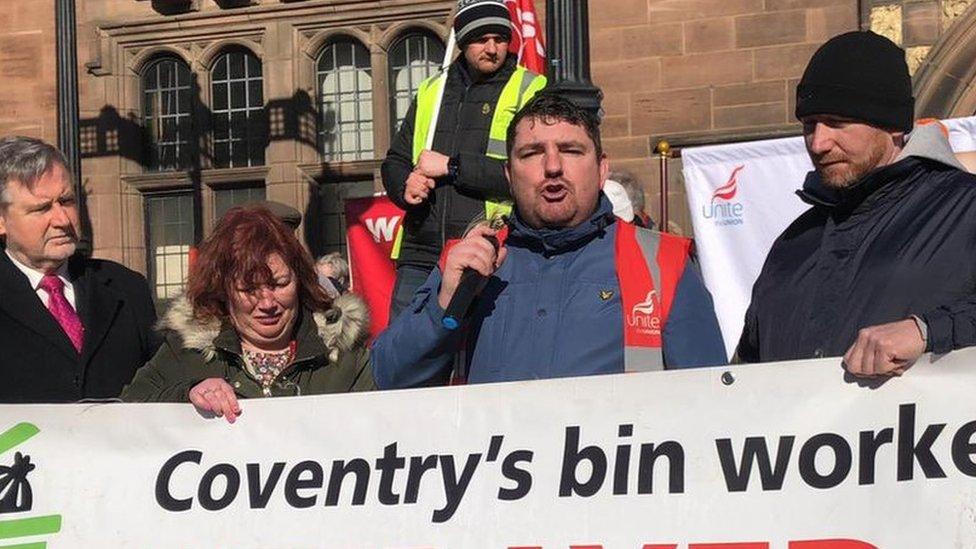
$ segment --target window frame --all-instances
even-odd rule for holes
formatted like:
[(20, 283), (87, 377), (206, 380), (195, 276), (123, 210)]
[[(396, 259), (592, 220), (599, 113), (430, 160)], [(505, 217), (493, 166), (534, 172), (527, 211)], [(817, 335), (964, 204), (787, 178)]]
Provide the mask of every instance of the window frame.
[[(391, 136), (396, 134), (402, 122), (401, 116), (397, 108), (398, 99), (407, 98), (407, 107), (401, 115), (406, 115), (409, 105), (413, 100), (421, 83), (428, 78), (437, 74), (440, 70), (446, 46), (439, 36), (428, 29), (420, 28), (410, 28), (399, 34), (392, 42), (387, 52), (387, 77), (388, 87), (387, 91), (389, 107), (389, 123)], [(407, 71), (408, 85), (408, 90), (398, 90), (396, 77), (399, 71), (411, 68), (409, 44), (411, 40), (418, 38), (423, 39), (423, 48), (425, 55), (428, 59), (428, 64), (425, 70), (426, 76), (414, 83), (412, 72)], [(404, 58), (408, 63), (397, 68), (394, 64), (394, 59), (397, 53), (397, 48), (404, 47)], [(439, 45), (441, 59), (430, 63), (430, 47), (431, 43)], [(436, 57), (436, 52), (432, 55)]]
[[(376, 159), (376, 112), (374, 105), (376, 90), (375, 68), (369, 48), (359, 39), (350, 35), (340, 34), (329, 39), (320, 49), (314, 60), (315, 101), (318, 112), (317, 151), (322, 161), (333, 163), (372, 161)], [(337, 129), (335, 144), (331, 150), (326, 150), (326, 103), (325, 99), (327, 95), (334, 97), (339, 105), (335, 125)], [(339, 65), (337, 46), (351, 46), (350, 65)], [(354, 150), (350, 151), (343, 150), (341, 138), (344, 133), (355, 135), (356, 144)], [(324, 90), (325, 79), (331, 74), (335, 74), (337, 82), (336, 91), (328, 94)], [(355, 111), (351, 121), (344, 121), (341, 117), (343, 103), (351, 103)], [(342, 89), (342, 76), (350, 72), (353, 74), (353, 90), (347, 92)], [(333, 68), (329, 70), (322, 70), (323, 61), (331, 51)], [(370, 115), (367, 121), (360, 114), (364, 104), (369, 106)], [(364, 71), (369, 80), (364, 86), (360, 81), (360, 75)], [(364, 144), (363, 136), (367, 131), (369, 136), (369, 145)], [(343, 124), (353, 127), (354, 131), (342, 131)], [(359, 54), (363, 56), (364, 66), (358, 66)], [(343, 101), (343, 96), (352, 96), (352, 100)]]
[[(255, 181), (241, 181), (230, 184), (224, 184), (217, 186), (211, 186), (210, 191), (212, 195), (213, 206), (211, 223), (215, 226), (225, 212), (234, 207), (263, 200), (267, 200), (267, 187), (263, 181)], [(246, 200), (242, 202), (232, 200), (230, 205), (224, 212), (220, 212), (220, 197), (222, 193), (246, 191), (249, 195), (260, 189), (260, 197), (250, 197)]]
[[(144, 171), (152, 173), (178, 172), (192, 166), (196, 153), (197, 126), (193, 123), (196, 103), (194, 96), (194, 72), (188, 63), (178, 55), (169, 54), (159, 56), (149, 61), (139, 73), (139, 110), (140, 120), (143, 125), (143, 163)], [(177, 138), (175, 142), (162, 142), (153, 135), (152, 128), (157, 127), (157, 132), (161, 132), (165, 119), (175, 119)], [(162, 88), (159, 67), (170, 62), (177, 70), (173, 74), (175, 81), (175, 87)], [(168, 92), (175, 95), (177, 113), (173, 114), (160, 114), (163, 94)], [(164, 165), (160, 147), (175, 145), (174, 164)], [(188, 104), (185, 111), (179, 111), (181, 104), (180, 91), (187, 91)], [(151, 71), (156, 71), (156, 83), (154, 89), (147, 86)], [(187, 80), (186, 86), (180, 85), (180, 69), (184, 69)], [(147, 114), (149, 106), (147, 100), (151, 93), (153, 105), (152, 115)]]
[[(192, 204), (194, 190), (186, 188), (177, 188), (175, 189), (144, 192), (142, 197), (144, 222), (144, 235), (146, 250), (146, 276), (154, 302), (160, 307), (165, 305), (172, 297), (166, 296), (162, 297), (158, 296), (159, 283), (155, 266), (156, 260), (152, 239), (153, 233), (151, 226), (154, 220), (152, 214), (152, 200), (157, 199), (188, 196)], [(194, 209), (189, 207), (191, 231), (195, 231), (198, 222)], [(189, 271), (189, 258), (187, 257), (187, 268), (179, 285), (185, 291), (185, 281)], [(189, 250), (198, 244), (192, 240), (188, 245), (187, 256), (189, 255)], [(176, 286), (176, 283), (163, 283), (162, 286)], [(182, 215), (183, 209), (178, 209)], [(179, 254), (168, 254), (175, 256)]]
[[(209, 138), (210, 158), (209, 165), (211, 169), (226, 169), (245, 168), (265, 165), (268, 128), (264, 120), (266, 105), (265, 99), (263, 58), (243, 45), (225, 48), (215, 55), (209, 69), (207, 70), (209, 93), (207, 108), (210, 118)], [(231, 77), (231, 58), (234, 54), (243, 56), (243, 77)], [(236, 137), (234, 133), (234, 115), (243, 113), (244, 137)], [(219, 110), (216, 106), (217, 86), (225, 86), (225, 106)], [(243, 84), (243, 106), (235, 106), (234, 84)], [(219, 118), (226, 118), (227, 137), (218, 139), (218, 122)], [(252, 103), (252, 83), (257, 83), (257, 90), (260, 94), (260, 103)], [(227, 144), (227, 155), (225, 159), (218, 159), (218, 144)], [(235, 146), (244, 148), (243, 161), (239, 162), (235, 160)], [(223, 62), (226, 73), (219, 81), (215, 74)], [(252, 61), (258, 72), (257, 76), (251, 75)]]

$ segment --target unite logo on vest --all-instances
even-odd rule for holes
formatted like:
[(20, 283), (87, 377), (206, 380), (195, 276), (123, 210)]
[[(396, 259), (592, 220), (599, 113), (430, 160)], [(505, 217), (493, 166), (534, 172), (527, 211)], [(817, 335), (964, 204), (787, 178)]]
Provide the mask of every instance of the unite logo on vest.
[(632, 307), (627, 319), (628, 326), (643, 334), (654, 336), (660, 336), (661, 332), (661, 320), (660, 315), (654, 313), (659, 310), (657, 291), (653, 289), (648, 292), (644, 301), (636, 304)]
[(663, 370), (665, 366), (663, 350), (663, 334), (679, 282), (683, 275), (692, 244), (690, 239), (646, 229), (639, 229), (632, 224), (618, 220), (616, 224), (615, 251), (615, 266), (620, 286), (624, 334), (624, 372), (630, 372)]

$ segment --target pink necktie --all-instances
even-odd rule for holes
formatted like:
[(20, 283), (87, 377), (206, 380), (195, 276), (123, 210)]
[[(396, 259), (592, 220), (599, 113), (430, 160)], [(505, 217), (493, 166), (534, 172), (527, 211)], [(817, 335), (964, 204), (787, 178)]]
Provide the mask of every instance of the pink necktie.
[(67, 300), (63, 292), (64, 286), (62, 279), (53, 274), (45, 274), (41, 281), (39, 287), (49, 294), (48, 309), (67, 335), (76, 349), (80, 354), (83, 344), (83, 327), (79, 317), (75, 310)]

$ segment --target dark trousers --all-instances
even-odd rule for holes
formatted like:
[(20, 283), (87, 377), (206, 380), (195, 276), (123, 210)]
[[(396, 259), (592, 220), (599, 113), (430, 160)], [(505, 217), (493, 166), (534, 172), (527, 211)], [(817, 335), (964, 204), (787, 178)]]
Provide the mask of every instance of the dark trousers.
[(403, 310), (407, 308), (412, 300), (414, 295), (419, 288), (427, 279), (432, 269), (414, 265), (403, 264), (397, 267), (397, 275), (390, 306), (389, 321), (392, 322)]

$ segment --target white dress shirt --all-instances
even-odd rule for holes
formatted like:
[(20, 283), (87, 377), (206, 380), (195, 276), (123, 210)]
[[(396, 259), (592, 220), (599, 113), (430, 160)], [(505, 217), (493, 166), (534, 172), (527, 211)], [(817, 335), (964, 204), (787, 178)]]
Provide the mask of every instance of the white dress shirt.
[[(40, 288), (40, 284), (45, 274), (44, 272), (38, 271), (23, 264), (11, 254), (9, 250), (4, 250), (15, 266), (26, 275), (30, 282), (32, 288), (45, 307), (48, 306), (49, 296), (48, 292)], [(68, 277), (67, 260), (54, 272), (64, 283), (64, 293), (65, 297), (72, 307), (77, 313), (77, 308), (75, 300), (75, 292), (72, 283)]]

